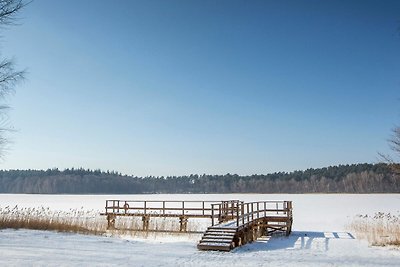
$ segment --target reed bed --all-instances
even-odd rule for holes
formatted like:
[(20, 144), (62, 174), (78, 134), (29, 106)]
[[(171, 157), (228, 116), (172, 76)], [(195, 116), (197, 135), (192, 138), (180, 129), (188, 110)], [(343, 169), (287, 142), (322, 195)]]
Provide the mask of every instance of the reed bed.
[(355, 231), (357, 237), (368, 240), (369, 244), (373, 246), (400, 246), (400, 214), (395, 215), (390, 213), (379, 212), (374, 214), (374, 216), (362, 215), (357, 215), (355, 219), (350, 226), (351, 229)]
[(0, 229), (11, 228), (18, 229), (50, 230), (64, 232), (71, 232), (89, 234), (103, 234), (106, 230), (106, 226), (100, 219), (98, 213), (93, 210), (73, 209), (66, 211), (58, 211), (50, 210), (50, 208), (41, 207), (35, 208), (21, 208), (17, 206), (12, 207), (7, 206), (3, 208), (0, 206)]
[[(100, 211), (79, 209), (70, 209), (67, 211), (54, 211), (47, 207), (26, 208), (15, 206), (13, 207), (7, 206), (3, 208), (0, 206), (0, 229), (4, 229), (8, 228), (17, 229), (49, 230), (54, 231), (79, 233), (84, 234), (121, 236), (142, 237), (146, 238), (157, 235), (158, 236), (175, 234), (179, 234), (179, 221), (175, 218), (162, 218), (152, 217), (149, 224), (149, 231), (142, 231), (142, 217), (118, 217), (115, 224), (116, 229), (112, 230), (107, 230), (107, 221), (105, 216), (101, 216)], [(189, 232), (198, 231), (204, 227), (202, 223), (195, 220), (190, 220), (187, 228)]]

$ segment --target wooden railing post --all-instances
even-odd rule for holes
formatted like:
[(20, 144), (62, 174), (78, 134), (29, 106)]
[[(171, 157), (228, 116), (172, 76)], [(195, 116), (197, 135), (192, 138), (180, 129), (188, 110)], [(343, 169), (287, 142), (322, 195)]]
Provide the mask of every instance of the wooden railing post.
[(163, 215), (165, 215), (165, 201), (163, 201)]
[(249, 222), (249, 218), (250, 214), (249, 215), (250, 211), (250, 203), (247, 203), (246, 208), (247, 208), (246, 217), (247, 222)]
[(240, 221), (239, 215), (240, 217), (239, 208), (239, 202), (237, 202), (236, 205), (237, 205), (236, 210), (236, 225), (238, 228), (239, 224), (239, 219)]
[(245, 220), (244, 216), (245, 212), (244, 214), (245, 206), (244, 202), (242, 202), (241, 205), (242, 213), (241, 211), (242, 215), (241, 214), (242, 218), (242, 223), (244, 226), (244, 220)]
[(251, 205), (251, 216), (253, 222), (254, 219), (254, 202), (252, 202)]
[(235, 210), (232, 211), (232, 215), (236, 214), (234, 213), (238, 214), (237, 210), (239, 209), (239, 202), (237, 201), (234, 202)]
[(266, 208), (267, 204), (265, 200), (264, 202), (264, 217), (266, 217)]
[(211, 212), (212, 226), (214, 226), (214, 204), (211, 204)]

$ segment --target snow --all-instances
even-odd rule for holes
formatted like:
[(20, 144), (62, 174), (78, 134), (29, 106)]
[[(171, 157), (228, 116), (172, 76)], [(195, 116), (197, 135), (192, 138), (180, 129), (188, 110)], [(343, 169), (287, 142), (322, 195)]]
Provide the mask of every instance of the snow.
[(200, 195), (132, 195), (128, 196), (82, 195), (19, 195), (5, 194), (0, 196), (0, 206), (38, 207), (42, 206), (57, 210), (81, 209), (103, 211), (105, 199), (148, 200), (221, 200), (237, 199), (245, 201), (272, 200), (292, 200), (294, 207), (293, 215), (294, 219), (293, 232), (289, 237), (279, 236), (264, 238), (228, 252), (198, 251), (196, 245), (202, 235), (163, 235), (144, 238), (96, 236), (27, 230), (0, 230), (0, 266), (221, 266), (368, 266), (399, 266), (400, 258), (400, 249), (371, 247), (364, 241), (356, 239), (347, 226), (357, 214), (373, 214), (377, 212), (389, 212), (399, 214), (400, 194), (382, 194), (360, 195), (342, 194), (272, 195), (250, 194)]

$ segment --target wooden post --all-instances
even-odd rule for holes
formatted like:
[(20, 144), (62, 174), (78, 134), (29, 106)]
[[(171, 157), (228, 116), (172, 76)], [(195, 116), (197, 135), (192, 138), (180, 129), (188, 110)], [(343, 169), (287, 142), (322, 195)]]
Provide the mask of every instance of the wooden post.
[(183, 216), (178, 217), (180, 218), (180, 230), (178, 231), (183, 232), (187, 232), (187, 224), (188, 220), (187, 217)]
[(214, 204), (211, 204), (211, 212), (212, 226), (214, 226)]
[(264, 217), (266, 217), (266, 202), (264, 200)]
[(236, 202), (233, 202), (232, 205), (232, 214), (231, 212), (232, 216), (232, 219), (236, 218), (234, 217), (237, 216), (237, 211), (238, 207)]
[(107, 217), (107, 223), (108, 221), (107, 228), (108, 230), (113, 229), (115, 229), (115, 220), (116, 216), (113, 214), (108, 214)]
[(287, 201), (287, 215), (289, 218), (292, 212), (292, 202), (291, 201)]
[(251, 206), (251, 218), (253, 222), (254, 219), (254, 204), (252, 201)]
[(146, 215), (142, 216), (143, 227), (143, 231), (148, 231), (149, 227), (150, 216), (149, 215)]
[(165, 201), (163, 201), (163, 215), (165, 215)]
[(249, 226), (247, 230), (247, 234), (248, 238), (247, 236), (248, 240), (248, 243), (252, 243), (253, 241), (253, 235), (252, 231), (253, 232), (250, 226)]
[(242, 212), (241, 210), (242, 216), (242, 223), (244, 226), (245, 217), (244, 213), (245, 215), (244, 209), (245, 211), (245, 205), (243, 201), (241, 204), (241, 206)]
[(262, 235), (266, 236), (267, 234), (268, 236), (268, 221), (263, 221), (263, 230)]
[(224, 202), (220, 203), (222, 204), (218, 204), (218, 223), (221, 223), (222, 221), (222, 219), (224, 215), (223, 212), (224, 214)]
[(240, 221), (239, 215), (240, 217), (239, 208), (239, 202), (235, 203), (237, 204), (236, 213), (236, 225), (238, 228), (239, 224), (239, 219)]
[(129, 209), (129, 205), (128, 205), (127, 201), (125, 201), (123, 207), (125, 215), (126, 214), (127, 214)]

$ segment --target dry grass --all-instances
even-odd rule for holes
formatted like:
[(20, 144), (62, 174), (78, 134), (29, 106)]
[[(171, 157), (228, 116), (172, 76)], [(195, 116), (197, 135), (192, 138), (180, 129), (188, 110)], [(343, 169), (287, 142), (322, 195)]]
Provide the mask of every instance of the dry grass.
[[(17, 206), (13, 207), (8, 207), (0, 208), (0, 229), (4, 229), (8, 228), (19, 229), (49, 230), (53, 231), (100, 235), (103, 234), (118, 236), (125, 235), (123, 236), (141, 237), (145, 238), (149, 237), (178, 234), (179, 226), (179, 220), (174, 218), (151, 218), (149, 228), (150, 231), (142, 231), (142, 217), (118, 217), (115, 225), (118, 230), (107, 230), (107, 221), (105, 216), (100, 216), (100, 212), (92, 210), (88, 211), (83, 209), (71, 209), (68, 211), (55, 211), (48, 208), (41, 207), (37, 208), (21, 208)], [(189, 219), (188, 226), (188, 231), (198, 231), (201, 227), (201, 223)]]
[[(152, 217), (149, 222), (149, 231), (143, 231), (142, 228), (143, 223), (141, 217), (134, 217), (126, 216), (128, 217), (120, 216), (122, 217), (117, 217), (116, 221), (115, 226), (117, 230), (107, 231), (109, 233), (120, 236), (129, 236), (143, 238), (148, 238), (165, 237), (181, 235), (183, 234), (190, 238), (199, 236), (195, 232), (205, 230), (204, 224), (194, 219), (188, 221), (187, 229), (189, 233), (179, 232), (180, 225), (178, 218)], [(102, 220), (105, 220), (105, 217), (102, 217)]]
[(19, 208), (18, 206), (12, 207), (8, 206), (4, 208), (0, 208), (0, 229), (11, 228), (18, 229), (50, 230), (64, 232), (71, 232), (87, 234), (103, 234), (106, 230), (106, 225), (98, 219), (99, 217), (96, 212), (83, 210), (71, 209), (68, 211), (53, 211), (48, 208), (41, 207), (39, 208)]
[(375, 246), (400, 246), (400, 215), (394, 215), (390, 213), (377, 212), (374, 216), (362, 215), (358, 215), (356, 219), (350, 224), (351, 229), (355, 231), (357, 237), (368, 240), (369, 244)]

